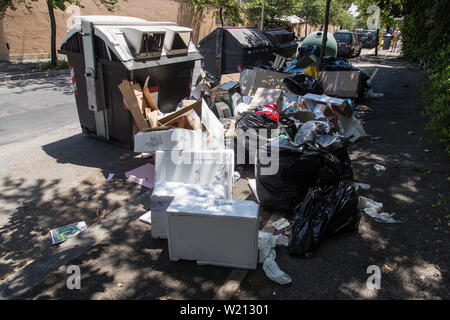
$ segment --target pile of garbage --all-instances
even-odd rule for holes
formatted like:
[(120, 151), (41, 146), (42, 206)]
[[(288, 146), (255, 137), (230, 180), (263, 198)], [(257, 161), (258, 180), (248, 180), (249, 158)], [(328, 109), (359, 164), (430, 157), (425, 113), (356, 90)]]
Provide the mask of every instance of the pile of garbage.
[[(219, 80), (202, 70), (190, 97), (183, 98), (174, 113), (162, 114), (151, 99), (147, 86), (125, 81), (119, 86), (127, 106), (136, 122), (142, 124), (134, 139), (134, 152), (155, 152), (155, 184), (151, 204), (152, 236), (169, 240), (169, 255), (172, 260), (185, 259), (195, 260), (200, 264), (211, 264), (253, 269), (260, 262), (269, 278), (280, 283), (290, 283), (290, 277), (282, 272), (274, 261), (276, 244), (286, 245), (291, 255), (309, 255), (317, 249), (324, 238), (344, 231), (357, 229), (363, 208), (354, 181), (348, 146), (367, 136), (361, 124), (353, 114), (357, 99), (368, 89), (367, 76), (345, 60), (326, 56), (324, 71), (317, 71), (317, 57), (306, 54), (295, 59), (277, 59), (272, 66), (262, 66), (246, 69), (239, 73), (222, 75)], [(259, 260), (258, 255), (258, 219), (259, 205), (265, 209), (281, 212), (292, 221), (289, 238), (259, 234)], [(259, 203), (247, 200), (232, 200), (232, 188), (241, 171), (234, 171), (245, 166), (254, 167), (255, 177), (249, 184)]]

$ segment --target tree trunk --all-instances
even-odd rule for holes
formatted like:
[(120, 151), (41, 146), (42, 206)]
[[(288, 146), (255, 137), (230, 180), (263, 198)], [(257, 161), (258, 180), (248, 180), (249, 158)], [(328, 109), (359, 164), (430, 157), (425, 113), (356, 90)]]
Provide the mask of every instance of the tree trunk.
[(326, 2), (325, 15), (324, 24), (324, 28), (322, 38), (322, 44), (320, 53), (320, 57), (319, 70), (321, 71), (323, 68), (323, 61), (324, 53), (326, 48), (327, 38), (328, 27), (329, 17), (329, 12), (330, 4), (331, 0), (327, 0)]
[(57, 63), (56, 40), (56, 25), (54, 11), (53, 6), (49, 3), (51, 2), (47, 1), (48, 10), (50, 19), (51, 27), (51, 65), (52, 67), (56, 67)]
[(223, 8), (221, 7), (219, 11), (219, 15), (222, 27), (224, 26), (223, 18), (223, 14), (222, 11), (223, 13)]

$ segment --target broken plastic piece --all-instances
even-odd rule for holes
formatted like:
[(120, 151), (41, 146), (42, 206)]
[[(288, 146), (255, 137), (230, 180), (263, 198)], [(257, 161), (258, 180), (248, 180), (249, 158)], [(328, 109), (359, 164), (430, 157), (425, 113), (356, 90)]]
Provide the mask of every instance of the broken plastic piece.
[(377, 164), (376, 164), (373, 166), (375, 170), (380, 171), (386, 171), (386, 168), (384, 166)]
[(145, 223), (150, 224), (151, 224), (151, 211), (149, 211), (143, 215), (139, 217), (139, 220)]
[(361, 209), (365, 212), (364, 213), (375, 219), (375, 220), (379, 222), (390, 223), (397, 223), (397, 221), (393, 218), (393, 214), (388, 213), (380, 212), (383, 207), (383, 203), (377, 202), (369, 198), (364, 197), (360, 196), (358, 205), (360, 209)]
[(289, 221), (285, 218), (280, 218), (280, 219), (272, 223), (272, 225), (275, 229), (280, 230), (281, 230), (289, 226), (290, 225)]
[(364, 213), (368, 215), (374, 219), (379, 222), (388, 223), (397, 223), (397, 219), (396, 221), (393, 217), (392, 218), (393, 214), (382, 212), (383, 213), (376, 212), (378, 211), (374, 208), (366, 208), (362, 210), (365, 212)]
[(357, 192), (359, 188), (360, 188), (364, 190), (369, 190), (371, 186), (370, 184), (360, 183), (354, 182), (354, 185)]

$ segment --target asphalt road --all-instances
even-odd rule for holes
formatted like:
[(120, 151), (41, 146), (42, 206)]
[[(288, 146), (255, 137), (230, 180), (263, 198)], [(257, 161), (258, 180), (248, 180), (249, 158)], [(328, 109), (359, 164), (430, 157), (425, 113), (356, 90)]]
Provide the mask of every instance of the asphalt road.
[[(85, 219), (88, 225), (96, 220), (99, 213), (107, 214), (143, 191), (140, 186), (125, 181), (124, 176), (125, 172), (145, 163), (144, 160), (131, 158), (120, 162), (120, 156), (131, 151), (116, 146), (107, 144), (81, 133), (70, 77), (64, 76), (5, 82), (0, 83), (0, 205), (2, 209), (0, 215), (0, 278), (5, 277), (16, 269), (37, 258), (47, 250), (52, 250), (48, 233), (50, 229)], [(109, 173), (115, 173), (114, 180), (107, 183), (106, 178)]]

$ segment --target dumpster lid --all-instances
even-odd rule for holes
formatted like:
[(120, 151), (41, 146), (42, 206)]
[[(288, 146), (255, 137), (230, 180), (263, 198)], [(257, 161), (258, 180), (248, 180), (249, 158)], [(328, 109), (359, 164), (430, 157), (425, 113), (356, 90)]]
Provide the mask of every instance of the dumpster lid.
[[(223, 27), (224, 32), (228, 32), (231, 36), (235, 38), (240, 45), (245, 48), (259, 47), (266, 46), (272, 46), (272, 44), (268, 38), (258, 29), (253, 27)], [(218, 28), (206, 36), (198, 43), (202, 46), (202, 43), (215, 36), (219, 28)]]
[(156, 30), (163, 32), (177, 32), (192, 31), (191, 29), (176, 26), (174, 22), (148, 22), (141, 19), (130, 17), (102, 16), (81, 16), (74, 20), (77, 22), (67, 33), (61, 42), (61, 46), (65, 43), (76, 33), (81, 32), (81, 20), (92, 22), (94, 25), (94, 34), (103, 40), (108, 48), (116, 55), (118, 59), (124, 63), (128, 70), (132, 70), (150, 66), (154, 66), (201, 59), (202, 57), (198, 52), (195, 46), (192, 42), (189, 43), (188, 52), (188, 56), (182, 57), (176, 57), (169, 59), (165, 58), (166, 54), (164, 49), (162, 53), (161, 59), (150, 61), (142, 61), (136, 60), (127, 43), (123, 29), (143, 30), (149, 32)]
[(270, 41), (259, 29), (255, 28), (228, 27), (224, 29), (232, 35), (243, 47), (247, 48), (265, 46), (272, 46)]

